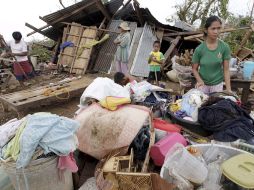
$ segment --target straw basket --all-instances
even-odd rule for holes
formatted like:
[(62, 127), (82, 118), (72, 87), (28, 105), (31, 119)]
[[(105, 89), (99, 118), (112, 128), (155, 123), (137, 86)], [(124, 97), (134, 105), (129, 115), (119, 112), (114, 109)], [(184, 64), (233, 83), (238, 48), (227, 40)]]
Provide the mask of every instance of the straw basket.
[(22, 169), (16, 169), (16, 165), (14, 162), (10, 163), (7, 163), (1, 162), (2, 167), (9, 177), (12, 183), (16, 190), (73, 190), (73, 188), (72, 173), (67, 170), (66, 170), (61, 178), (61, 180), (58, 172), (57, 165), (57, 161), (58, 161), (57, 157), (52, 157), (48, 158), (45, 158), (36, 160), (31, 162), (26, 168)]
[(105, 180), (105, 175), (108, 175), (109, 173), (104, 173), (103, 168), (103, 167), (107, 161), (109, 161), (112, 157), (116, 157), (124, 155), (121, 153), (126, 152), (127, 147), (126, 147), (116, 150), (112, 152), (101, 160), (97, 166), (95, 173), (96, 180), (97, 186), (99, 190), (109, 190), (113, 189), (126, 190), (161, 190), (166, 189), (171, 190), (173, 186), (164, 181), (158, 176), (156, 176), (156, 174), (147, 173), (147, 170), (150, 158), (149, 154), (151, 146), (153, 145), (155, 140), (155, 136), (154, 129), (152, 125), (151, 118), (150, 119), (150, 134), (151, 132), (150, 139), (150, 143), (143, 165), (141, 172), (132, 172), (134, 171), (126, 172), (113, 172), (109, 174), (112, 176), (113, 180), (109, 182), (106, 178)]

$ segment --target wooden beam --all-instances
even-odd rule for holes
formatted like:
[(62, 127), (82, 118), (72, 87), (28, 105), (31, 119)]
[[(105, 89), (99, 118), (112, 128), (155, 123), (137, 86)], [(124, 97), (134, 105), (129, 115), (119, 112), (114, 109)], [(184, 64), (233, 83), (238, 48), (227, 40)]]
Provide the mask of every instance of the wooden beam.
[(178, 36), (191, 35), (200, 34), (203, 32), (201, 31), (190, 31), (188, 32), (181, 32), (167, 33), (164, 34), (165, 37), (171, 37)]
[(39, 29), (38, 29), (30, 24), (29, 23), (25, 23), (25, 27), (26, 26), (39, 33), (45, 36), (50, 38), (48, 35)]
[(166, 52), (165, 55), (165, 61), (163, 65), (162, 66), (163, 69), (169, 61), (170, 59), (170, 57), (175, 48), (179, 42), (181, 38), (181, 36), (177, 36), (176, 39), (173, 40), (170, 46)]
[(68, 14), (66, 14), (50, 23), (49, 23), (46, 25), (37, 29), (37, 31), (34, 31), (26, 35), (29, 36), (48, 27), (52, 25), (62, 21), (67, 18), (80, 12), (86, 8), (87, 8), (95, 4), (96, 2), (94, 1), (92, 2), (87, 4), (83, 6)]
[(247, 42), (250, 37), (251, 36), (253, 31), (254, 31), (254, 26), (252, 23), (250, 27), (251, 29), (248, 30), (245, 34), (242, 40), (240, 45), (237, 49), (234, 55), (237, 56), (240, 51)]
[[(102, 31), (106, 32), (119, 34), (121, 32), (116, 31), (112, 31), (110, 30), (97, 28), (86, 26), (80, 25), (84, 28), (89, 29)], [(81, 26), (78, 24), (65, 22), (61, 22), (61, 23), (72, 26)]]
[(101, 1), (102, 0), (96, 0), (96, 4), (97, 6), (103, 14), (107, 19), (109, 22), (111, 20), (111, 16), (107, 9), (106, 8)]
[[(233, 32), (233, 31), (242, 30), (250, 29), (250, 27), (243, 27), (239, 28), (230, 28), (224, 29), (220, 32), (222, 33)], [(184, 37), (184, 40), (187, 40), (197, 38), (203, 37), (203, 36), (202, 32), (201, 34), (193, 35), (186, 37)]]
[(144, 26), (144, 22), (145, 24), (141, 11), (140, 10), (139, 3), (135, 0), (134, 0), (134, 4), (133, 2), (135, 10), (137, 14), (138, 19), (141, 25)]
[(98, 29), (103, 29), (107, 18), (105, 16), (101, 23)]

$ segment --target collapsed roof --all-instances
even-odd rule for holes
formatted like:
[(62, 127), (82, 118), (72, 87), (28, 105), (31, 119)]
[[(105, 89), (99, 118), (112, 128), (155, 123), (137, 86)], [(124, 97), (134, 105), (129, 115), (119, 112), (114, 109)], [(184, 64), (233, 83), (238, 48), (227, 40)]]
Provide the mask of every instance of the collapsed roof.
[(182, 29), (160, 23), (151, 13), (148, 8), (140, 8), (138, 2), (134, 0), (133, 6), (130, 0), (125, 4), (123, 4), (123, 0), (112, 0), (107, 3), (103, 4), (100, 0), (84, 0), (75, 4), (40, 18), (48, 24), (43, 27), (39, 28), (34, 27), (30, 24), (26, 23), (26, 26), (34, 30), (34, 32), (29, 33), (28, 36), (38, 32), (43, 35), (53, 40), (57, 41), (62, 35), (65, 24), (62, 22), (75, 22), (87, 26), (99, 26), (105, 17), (109, 22), (112, 18), (115, 19), (119, 19), (129, 21), (136, 22), (140, 25), (144, 25), (146, 22), (152, 26), (166, 30), (169, 32), (182, 31)]

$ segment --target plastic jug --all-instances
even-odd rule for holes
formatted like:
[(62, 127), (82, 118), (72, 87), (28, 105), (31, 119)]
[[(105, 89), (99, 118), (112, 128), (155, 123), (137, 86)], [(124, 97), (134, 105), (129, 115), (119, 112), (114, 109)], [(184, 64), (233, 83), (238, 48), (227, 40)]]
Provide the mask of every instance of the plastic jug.
[(243, 76), (245, 80), (251, 80), (253, 72), (254, 72), (254, 62), (252, 61), (246, 61), (245, 63), (244, 61)]

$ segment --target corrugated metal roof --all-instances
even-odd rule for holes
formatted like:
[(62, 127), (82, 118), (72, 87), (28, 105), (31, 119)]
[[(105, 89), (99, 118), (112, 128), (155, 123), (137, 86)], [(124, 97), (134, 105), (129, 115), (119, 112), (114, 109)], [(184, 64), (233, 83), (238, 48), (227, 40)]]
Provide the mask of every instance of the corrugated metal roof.
[(135, 76), (144, 77), (148, 77), (149, 71), (148, 59), (149, 55), (152, 50), (153, 42), (157, 39), (151, 28), (152, 27), (147, 24), (145, 24), (142, 35), (140, 39), (139, 45), (134, 60), (130, 73)]
[(143, 27), (139, 27), (135, 30), (131, 44), (130, 49), (129, 64), (128, 63), (129, 72), (132, 67), (134, 60), (134, 59), (136, 55), (137, 49), (139, 45), (140, 39), (143, 32)]
[[(80, 12), (69, 17), (63, 20), (62, 22), (75, 22), (83, 25), (90, 26), (94, 25), (98, 26), (101, 22), (103, 20), (104, 16), (95, 4), (94, 4)], [(46, 22), (50, 23), (60, 18), (64, 15), (68, 14), (85, 5), (94, 1), (95, 0), (84, 0), (80, 2), (63, 9), (50, 14), (43, 17), (43, 20), (48, 21)], [(53, 24), (53, 26), (43, 31), (47, 37), (48, 37), (55, 40), (62, 34), (62, 29), (63, 31), (64, 24), (60, 23)], [(111, 15), (112, 15), (120, 8), (123, 3), (123, 0), (111, 0), (111, 1), (105, 4), (106, 9), (108, 10)]]
[[(148, 8), (140, 8), (141, 13), (144, 20), (145, 21), (150, 25), (152, 26), (155, 25), (156, 27), (160, 27), (162, 28), (171, 30), (176, 31), (184, 31), (180, 28), (178, 28), (174, 26), (172, 26), (168, 24), (163, 24), (160, 22), (153, 16)], [(116, 14), (114, 18), (116, 19), (129, 20), (127, 21), (139, 22), (138, 18), (134, 9), (132, 5), (130, 4), (127, 6), (126, 6), (124, 10), (118, 11), (120, 12)]]
[[(117, 34), (113, 33), (110, 34), (110, 39), (109, 39), (104, 43), (103, 44), (99, 50), (99, 53), (97, 58), (95, 62), (93, 70), (96, 71), (104, 72), (105, 73), (109, 73), (112, 66), (114, 66), (113, 62), (117, 47), (113, 42), (117, 36)], [(108, 30), (117, 31), (118, 29), (118, 27), (122, 21), (120, 20), (112, 20), (108, 28)], [(132, 22), (128, 22), (129, 26), (131, 30), (130, 32), (132, 37), (137, 26), (137, 23)]]

